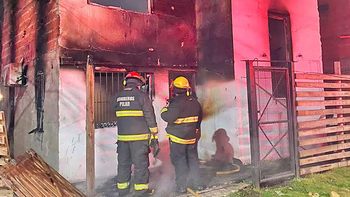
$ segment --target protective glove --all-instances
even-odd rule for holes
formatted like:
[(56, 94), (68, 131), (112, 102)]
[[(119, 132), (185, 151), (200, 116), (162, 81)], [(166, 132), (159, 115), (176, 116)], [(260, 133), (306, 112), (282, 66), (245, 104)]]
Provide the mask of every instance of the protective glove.
[(151, 139), (150, 137), (149, 145), (151, 148), (152, 150), (153, 148), (153, 156), (156, 157), (158, 155), (159, 151), (160, 151), (158, 138), (156, 134), (152, 134)]

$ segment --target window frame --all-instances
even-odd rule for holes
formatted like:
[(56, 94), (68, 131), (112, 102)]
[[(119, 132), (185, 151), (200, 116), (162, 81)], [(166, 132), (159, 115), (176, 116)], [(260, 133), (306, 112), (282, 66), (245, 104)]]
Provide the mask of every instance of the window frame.
[(153, 14), (154, 10), (154, 0), (147, 0), (147, 7), (148, 11), (147, 13), (143, 12), (140, 12), (132, 10), (123, 9), (122, 7), (114, 6), (107, 6), (103, 5), (93, 2), (90, 1), (92, 0), (87, 0), (87, 4), (92, 6), (96, 6), (110, 9), (120, 10), (133, 12), (142, 14), (146, 14), (148, 15)]
[[(126, 75), (130, 71), (94, 71), (95, 79), (95, 83), (94, 81), (95, 86), (94, 95), (95, 100), (94, 102), (95, 112), (94, 116), (95, 122), (95, 129), (99, 129), (115, 127), (117, 126), (116, 121), (115, 112), (113, 108), (113, 99), (117, 93), (124, 89), (123, 81)], [(148, 74), (151, 80), (151, 84), (145, 93), (148, 94), (149, 98), (153, 101), (155, 96), (154, 80), (154, 76), (155, 76), (154, 72), (138, 72), (142, 76), (147, 78)], [(114, 86), (114, 81), (116, 83)]]

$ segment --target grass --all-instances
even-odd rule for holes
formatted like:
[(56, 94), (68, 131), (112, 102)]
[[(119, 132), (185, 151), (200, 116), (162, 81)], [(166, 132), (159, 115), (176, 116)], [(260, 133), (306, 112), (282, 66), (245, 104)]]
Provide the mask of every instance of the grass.
[(339, 168), (323, 173), (309, 175), (304, 178), (298, 179), (294, 179), (288, 184), (286, 186), (270, 188), (263, 188), (259, 190), (252, 187), (247, 188), (236, 193), (232, 193), (229, 197), (280, 197), (278, 196), (287, 197), (317, 197), (317, 193), (319, 197), (330, 197), (332, 191), (337, 193), (341, 197), (350, 197), (350, 167), (342, 167), (344, 168)]

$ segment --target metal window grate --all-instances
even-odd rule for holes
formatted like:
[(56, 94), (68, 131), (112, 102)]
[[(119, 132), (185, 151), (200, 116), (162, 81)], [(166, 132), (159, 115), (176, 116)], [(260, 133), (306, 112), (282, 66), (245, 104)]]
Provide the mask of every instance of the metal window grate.
[[(101, 128), (114, 127), (116, 126), (116, 118), (113, 103), (113, 97), (120, 91), (124, 89), (123, 81), (127, 73), (125, 72), (95, 72), (95, 91), (94, 95), (95, 103), (94, 101), (95, 115), (95, 128), (97, 129)], [(144, 73), (140, 73), (143, 77), (148, 78), (150, 74)]]

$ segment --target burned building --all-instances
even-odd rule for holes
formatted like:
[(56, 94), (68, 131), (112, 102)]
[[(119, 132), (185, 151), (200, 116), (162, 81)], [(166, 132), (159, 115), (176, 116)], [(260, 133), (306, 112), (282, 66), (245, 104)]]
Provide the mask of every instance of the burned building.
[[(137, 4), (123, 4), (123, 1), (81, 0), (48, 0), (44, 1), (26, 0), (4, 0), (4, 11), (2, 37), (2, 73), (11, 68), (27, 68), (27, 84), (22, 86), (21, 81), (9, 82), (10, 87), (1, 87), (6, 99), (2, 106), (6, 112), (13, 136), (14, 155), (19, 155), (26, 149), (33, 148), (52, 166), (70, 181), (80, 181), (85, 179), (85, 155), (86, 89), (85, 68), (88, 54), (92, 56), (95, 69), (96, 177), (102, 178), (116, 175), (116, 144), (117, 134), (115, 126), (115, 118), (111, 103), (112, 96), (123, 88), (122, 81), (127, 71), (138, 71), (148, 78), (148, 92), (153, 101), (160, 130), (159, 139), (166, 144), (165, 123), (159, 117), (161, 109), (171, 94), (169, 86), (175, 77), (182, 75), (188, 78), (202, 105), (205, 114), (202, 126), (202, 137), (199, 143), (199, 155), (201, 159), (210, 160), (215, 151), (215, 144), (211, 139), (217, 129), (224, 129), (229, 137), (234, 150), (234, 156), (248, 165), (251, 161), (249, 126), (246, 64), (245, 60), (257, 59), (266, 61), (261, 66), (284, 67), (269, 60), (275, 60), (294, 63), (296, 72), (322, 72), (322, 65), (318, 7), (316, 0), (305, 1), (301, 0), (231, 0), (208, 1), (204, 0), (182, 0), (174, 2), (166, 0), (141, 1)], [(278, 89), (274, 96), (283, 101), (283, 86), (278, 86), (272, 76), (261, 77), (261, 82), (271, 89)], [(274, 109), (268, 110), (269, 118), (285, 118), (285, 112), (279, 110), (278, 101)], [(271, 140), (275, 142), (282, 137), (282, 126), (278, 124), (270, 128), (275, 137)], [(28, 133), (42, 124), (42, 132)], [(288, 148), (280, 144), (274, 149), (283, 151)], [(268, 139), (263, 146), (269, 147)], [(43, 118), (37, 115), (43, 113)]]

